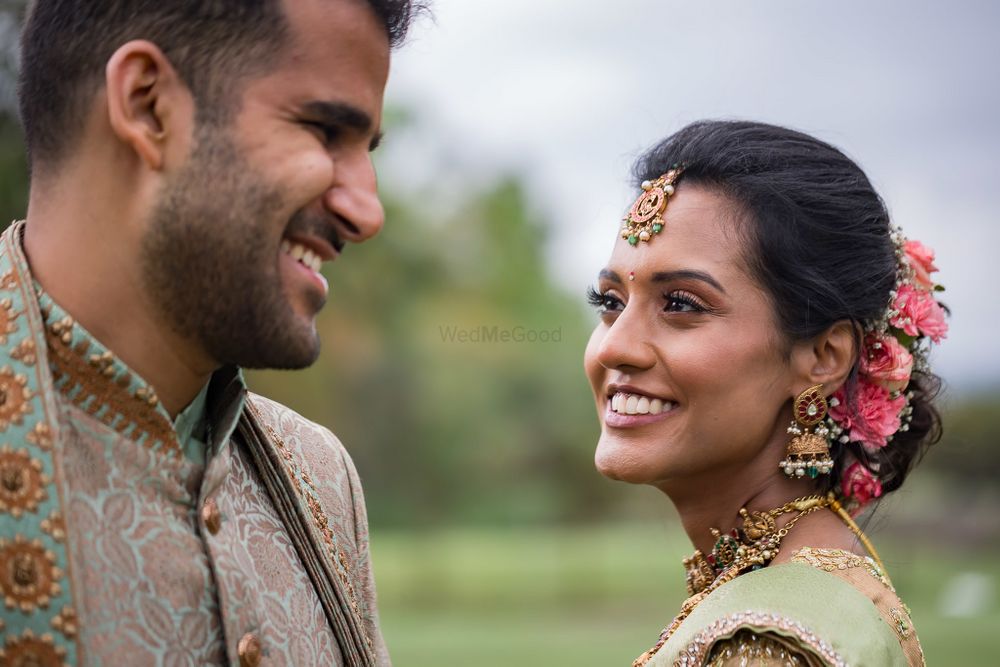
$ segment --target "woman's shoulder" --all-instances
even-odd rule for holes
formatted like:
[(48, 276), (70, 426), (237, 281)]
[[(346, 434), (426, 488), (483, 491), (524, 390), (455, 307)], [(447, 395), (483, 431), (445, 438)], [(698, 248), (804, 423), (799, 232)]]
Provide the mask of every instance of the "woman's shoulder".
[(895, 591), (886, 573), (873, 558), (840, 549), (829, 549), (813, 547), (804, 547), (797, 550), (790, 558), (788, 562), (804, 564), (839, 577), (866, 593), (879, 594), (886, 592), (895, 595)]
[(892, 629), (909, 665), (924, 665), (924, 656), (907, 605), (900, 599), (887, 574), (879, 564), (869, 557), (838, 549), (828, 549), (805, 547), (796, 551), (789, 562), (807, 565), (815, 569), (832, 575), (849, 585), (869, 599), (883, 621)]
[(761, 660), (759, 664), (844, 665), (868, 664), (910, 666), (925, 664), (908, 611), (897, 596), (887, 576), (872, 559), (844, 551), (806, 547), (798, 550), (788, 562), (745, 574), (715, 590), (694, 609), (650, 664), (707, 665), (720, 666), (768, 656), (778, 658), (774, 663)]

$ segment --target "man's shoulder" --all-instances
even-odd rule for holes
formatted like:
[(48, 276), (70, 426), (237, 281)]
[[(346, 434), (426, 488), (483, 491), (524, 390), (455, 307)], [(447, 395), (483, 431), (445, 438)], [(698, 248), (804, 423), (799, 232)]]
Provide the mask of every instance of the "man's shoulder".
[(348, 469), (353, 474), (354, 468), (347, 451), (337, 436), (324, 426), (304, 417), (294, 410), (276, 401), (248, 391), (247, 398), (262, 421), (281, 441), (280, 445), (286, 448), (290, 453), (305, 458), (308, 467), (326, 471), (330, 475), (333, 471)]
[(282, 451), (295, 476), (304, 480), (317, 496), (326, 519), (344, 544), (367, 545), (367, 519), (361, 482), (351, 457), (338, 438), (328, 429), (302, 416), (286, 406), (260, 395), (248, 393), (247, 399), (265, 426), (279, 442), (275, 443)]

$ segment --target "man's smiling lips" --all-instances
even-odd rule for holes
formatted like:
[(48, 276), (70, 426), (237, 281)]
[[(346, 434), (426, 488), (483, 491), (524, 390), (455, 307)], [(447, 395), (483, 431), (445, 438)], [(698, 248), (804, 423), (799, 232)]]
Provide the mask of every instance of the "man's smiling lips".
[(283, 237), (280, 247), (281, 254), (292, 260), (321, 291), (325, 297), (328, 291), (328, 283), (326, 279), (320, 272), (324, 261), (334, 261), (339, 255), (339, 249), (335, 249), (332, 245), (325, 240), (315, 237), (296, 237)]

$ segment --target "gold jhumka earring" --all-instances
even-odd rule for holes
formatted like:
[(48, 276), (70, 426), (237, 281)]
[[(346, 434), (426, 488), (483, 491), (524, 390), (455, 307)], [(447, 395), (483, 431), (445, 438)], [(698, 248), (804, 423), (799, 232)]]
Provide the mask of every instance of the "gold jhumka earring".
[(790, 478), (816, 477), (821, 474), (829, 474), (833, 468), (834, 464), (830, 456), (828, 444), (829, 429), (823, 422), (827, 414), (829, 404), (821, 392), (822, 384), (805, 389), (795, 400), (793, 406), (793, 420), (787, 431), (792, 437), (788, 445), (786, 458), (779, 463), (779, 468)]

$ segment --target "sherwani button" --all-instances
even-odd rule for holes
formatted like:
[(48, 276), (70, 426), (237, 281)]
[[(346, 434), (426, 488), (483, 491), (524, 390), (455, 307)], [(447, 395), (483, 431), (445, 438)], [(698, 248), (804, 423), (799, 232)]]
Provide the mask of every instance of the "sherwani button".
[(201, 515), (205, 525), (209, 532), (213, 535), (217, 534), (221, 527), (221, 514), (215, 501), (209, 498), (202, 507)]
[(252, 633), (246, 633), (240, 640), (237, 647), (241, 667), (257, 667), (261, 661), (261, 644), (259, 639)]

